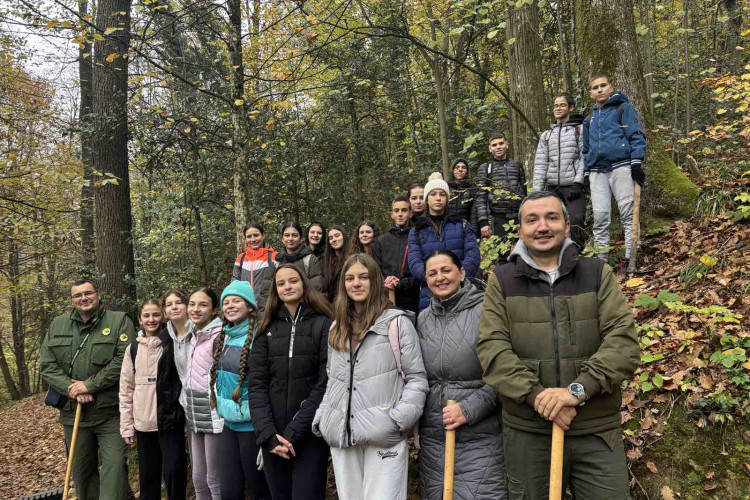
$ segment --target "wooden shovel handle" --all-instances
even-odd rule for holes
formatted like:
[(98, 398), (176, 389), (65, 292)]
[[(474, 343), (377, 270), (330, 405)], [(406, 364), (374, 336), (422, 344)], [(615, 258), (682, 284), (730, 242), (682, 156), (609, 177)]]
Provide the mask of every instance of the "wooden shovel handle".
[(393, 289), (388, 289), (388, 296), (391, 303), (395, 306), (396, 299), (395, 296), (395, 290)]
[(562, 496), (562, 483), (563, 461), (564, 439), (564, 430), (554, 422), (553, 427), (551, 447), (550, 477), (549, 488), (549, 500), (561, 500)]
[(631, 241), (631, 248), (630, 259), (627, 270), (629, 273), (633, 273), (637, 270), (638, 247), (640, 220), (641, 190), (641, 186), (636, 182), (634, 184), (634, 202), (632, 222)]
[(63, 500), (67, 500), (68, 496), (70, 476), (71, 475), (77, 437), (82, 410), (82, 403), (78, 402), (77, 405), (76, 412), (69, 450), (66, 472), (64, 481), (63, 496)]
[[(444, 481), (443, 500), (453, 500), (454, 469), (455, 449), (455, 430), (446, 430), (445, 443), (444, 476)], [(448, 400), (446, 406), (451, 406), (456, 404), (456, 400)]]

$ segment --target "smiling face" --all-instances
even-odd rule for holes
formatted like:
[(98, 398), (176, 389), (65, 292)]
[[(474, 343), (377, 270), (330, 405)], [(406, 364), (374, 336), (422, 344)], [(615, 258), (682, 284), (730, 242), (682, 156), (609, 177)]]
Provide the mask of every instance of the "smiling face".
[(299, 232), (294, 228), (285, 228), (282, 237), (282, 242), (286, 249), (288, 253), (293, 253), (299, 248), (301, 241), (301, 237)]
[(187, 305), (177, 294), (171, 294), (166, 297), (163, 306), (166, 318), (176, 324), (184, 324), (187, 320)]
[(367, 247), (371, 246), (374, 242), (374, 232), (373, 228), (366, 224), (364, 224), (359, 227), (358, 235), (360, 243), (364, 246)]
[(494, 138), (489, 144), (489, 151), (495, 160), (501, 160), (505, 158), (508, 150), (508, 144), (505, 138)]
[(199, 330), (203, 329), (211, 320), (215, 313), (211, 299), (207, 294), (201, 291), (199, 291), (190, 296), (188, 307), (188, 315), (195, 325), (196, 329)]
[(362, 264), (356, 261), (345, 273), (345, 287), (348, 297), (356, 304), (364, 304), (369, 296), (371, 284), (369, 274), (367, 268)]
[(321, 226), (317, 225), (314, 225), (310, 227), (308, 234), (309, 244), (316, 246), (321, 243), (323, 236), (323, 230)]
[(235, 295), (230, 295), (225, 297), (222, 303), (222, 310), (226, 320), (236, 325), (247, 319), (250, 313), (250, 306), (243, 298)]
[(425, 211), (425, 206), (423, 198), (424, 190), (422, 187), (416, 187), (411, 189), (409, 195), (409, 199), (411, 206), (411, 211), (415, 214), (421, 214)]
[(303, 282), (299, 273), (296, 269), (288, 268), (284, 268), (278, 270), (275, 274), (275, 282), (276, 290), (281, 301), (285, 303), (298, 304), (303, 296)]
[(528, 200), (523, 204), (519, 229), (519, 236), (533, 257), (546, 257), (558, 254), (564, 242), (570, 231), (570, 223), (565, 221), (561, 202), (556, 196), (548, 196), (540, 199)]
[(412, 215), (410, 205), (408, 202), (403, 201), (399, 201), (392, 204), (391, 218), (395, 225), (399, 227), (405, 227), (408, 223)]
[(463, 162), (458, 162), (453, 168), (452, 172), (453, 174), (453, 178), (456, 182), (460, 182), (466, 179), (468, 175), (468, 166)]
[(614, 89), (606, 77), (601, 77), (593, 80), (591, 83), (589, 91), (590, 97), (600, 106), (606, 102), (614, 91)]
[(259, 229), (255, 228), (249, 228), (245, 233), (245, 243), (248, 248), (255, 250), (262, 247), (265, 240), (265, 236), (261, 233)]
[(447, 203), (448, 198), (447, 194), (444, 190), (440, 189), (434, 189), (429, 192), (427, 199), (427, 204), (431, 215), (439, 215), (444, 214)]
[(444, 255), (438, 255), (429, 259), (425, 264), (426, 281), (431, 292), (439, 299), (444, 300), (454, 295), (461, 288), (461, 283), (465, 277), (465, 272), (462, 268), (458, 268), (448, 256)]
[(157, 305), (153, 304), (147, 304), (142, 307), (139, 319), (140, 323), (143, 327), (147, 336), (158, 336), (162, 328), (163, 317), (161, 308)]
[(569, 105), (567, 99), (564, 97), (557, 97), (554, 102), (553, 113), (557, 122), (560, 123), (564, 123), (568, 121), (571, 113), (574, 109), (574, 106)]
[(344, 241), (344, 237), (342, 232), (335, 229), (331, 229), (328, 234), (328, 242), (330, 247), (334, 250), (339, 250), (343, 249)]
[(100, 295), (91, 283), (84, 283), (80, 285), (71, 287), (71, 301), (74, 308), (79, 314), (83, 320), (83, 318), (87, 319), (93, 315), (99, 308), (101, 299)]

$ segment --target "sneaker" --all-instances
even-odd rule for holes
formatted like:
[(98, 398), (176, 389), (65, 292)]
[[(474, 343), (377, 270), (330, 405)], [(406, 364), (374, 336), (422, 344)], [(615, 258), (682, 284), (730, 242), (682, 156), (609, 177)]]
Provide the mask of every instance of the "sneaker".
[(627, 274), (630, 261), (628, 258), (621, 258), (616, 266), (616, 271), (619, 276), (626, 276)]

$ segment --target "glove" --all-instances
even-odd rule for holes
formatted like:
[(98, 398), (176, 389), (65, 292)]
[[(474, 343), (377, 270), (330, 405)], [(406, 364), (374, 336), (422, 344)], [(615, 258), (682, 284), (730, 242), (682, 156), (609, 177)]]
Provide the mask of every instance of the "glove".
[(583, 186), (585, 190), (586, 193), (590, 195), (591, 191), (590, 184), (590, 176), (587, 172), (584, 177), (584, 181)]
[(573, 200), (574, 199), (580, 198), (584, 193), (584, 186), (580, 183), (576, 182), (572, 184), (569, 194), (569, 199)]
[(645, 181), (646, 177), (645, 173), (642, 168), (642, 160), (638, 159), (631, 159), (631, 173), (632, 179), (640, 185), (643, 186)]

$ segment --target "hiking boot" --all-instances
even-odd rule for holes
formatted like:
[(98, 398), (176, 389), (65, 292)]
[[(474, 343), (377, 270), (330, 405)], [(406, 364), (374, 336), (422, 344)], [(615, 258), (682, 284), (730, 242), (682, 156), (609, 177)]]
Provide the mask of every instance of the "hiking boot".
[(621, 258), (616, 266), (616, 272), (618, 276), (626, 276), (628, 272), (629, 262), (630, 264), (630, 259), (626, 258)]

